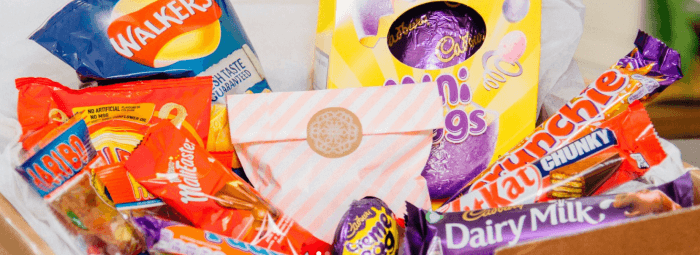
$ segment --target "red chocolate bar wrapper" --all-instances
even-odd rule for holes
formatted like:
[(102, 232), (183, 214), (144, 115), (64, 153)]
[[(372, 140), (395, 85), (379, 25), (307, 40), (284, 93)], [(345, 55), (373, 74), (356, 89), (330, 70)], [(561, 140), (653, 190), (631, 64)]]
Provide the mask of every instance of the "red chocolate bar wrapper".
[(597, 195), (618, 185), (642, 176), (651, 167), (659, 164), (667, 156), (659, 142), (652, 124), (642, 104), (637, 101), (629, 106), (627, 110), (608, 120), (595, 122), (578, 134), (572, 142), (536, 161), (510, 172), (505, 173), (491, 183), (455, 198), (441, 207), (438, 211), (464, 211), (517, 205), (559, 199)]
[(331, 246), (313, 236), (261, 197), (252, 187), (239, 177), (232, 173), (230, 169), (221, 164), (202, 147), (197, 145), (187, 132), (178, 129), (169, 122), (160, 122), (149, 129), (143, 141), (132, 154), (125, 165), (134, 178), (150, 192), (190, 220), (196, 227), (278, 252), (286, 253), (311, 254), (330, 252)]
[(486, 169), (470, 181), (457, 193), (452, 196), (446, 203), (458, 196), (482, 187), (494, 181), (506, 173), (514, 171), (570, 143), (603, 119), (607, 119), (627, 109), (630, 104), (638, 100), (648, 100), (652, 97), (683, 76), (680, 69), (680, 55), (660, 41), (640, 31), (635, 42), (636, 48), (601, 75), (597, 80), (586, 87), (580, 94), (565, 105), (555, 114), (534, 130), (532, 134), (523, 140), (510, 151), (502, 156)]

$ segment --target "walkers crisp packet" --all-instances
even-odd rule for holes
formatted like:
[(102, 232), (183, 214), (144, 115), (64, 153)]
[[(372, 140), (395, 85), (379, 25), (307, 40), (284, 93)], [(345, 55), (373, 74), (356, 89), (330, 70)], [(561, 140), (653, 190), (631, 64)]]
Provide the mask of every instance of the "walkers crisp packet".
[(469, 181), (533, 130), (535, 122), (539, 72), (541, 20), (541, 0), (473, 1), (460, 0), (446, 1), (422, 0), (357, 0), (351, 1), (321, 0), (317, 32), (314, 89), (408, 84), (435, 81), (443, 98), (444, 129), (435, 130), (432, 152), (423, 172), (433, 201), (443, 201), (456, 193)]
[(287, 215), (324, 241), (332, 242), (336, 226), (351, 203), (366, 196), (373, 196), (382, 200), (399, 215), (403, 215), (406, 199), (426, 208), (431, 207), (425, 180), (420, 174), (429, 155), (431, 142), (432, 130), (443, 127), (442, 109), (437, 88), (434, 83), (398, 86), (342, 89), (317, 91), (232, 95), (227, 98), (232, 140), (247, 177), (264, 198), (268, 199)]
[(105, 79), (119, 80), (149, 77), (213, 76), (212, 102), (224, 104), (224, 95), (245, 92), (259, 93), (269, 89), (262, 68), (233, 8), (226, 0), (73, 0), (55, 14), (40, 28), (30, 38), (74, 68), (83, 80), (96, 80), (100, 83), (113, 83)]

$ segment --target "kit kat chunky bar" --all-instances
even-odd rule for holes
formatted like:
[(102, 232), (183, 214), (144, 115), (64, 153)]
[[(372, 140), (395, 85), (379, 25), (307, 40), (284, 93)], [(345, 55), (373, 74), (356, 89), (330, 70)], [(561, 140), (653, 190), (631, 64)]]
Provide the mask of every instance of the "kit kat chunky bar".
[(692, 206), (694, 202), (693, 185), (689, 172), (674, 181), (660, 186), (653, 190), (644, 190), (634, 193), (618, 194), (571, 199), (555, 200), (545, 203), (530, 204), (504, 207), (493, 209), (446, 213), (442, 214), (417, 208), (411, 204), (407, 203), (406, 230), (404, 245), (404, 254), (493, 254), (498, 247), (509, 246), (541, 238), (562, 236), (621, 223), (633, 219), (638, 216), (664, 212)]
[(452, 199), (437, 210), (442, 212), (486, 209), (546, 201), (552, 199), (573, 198), (600, 194), (619, 185), (644, 175), (650, 167), (660, 164), (667, 155), (659, 142), (652, 124), (641, 102), (634, 102), (625, 111), (604, 121), (596, 121), (571, 137), (572, 141), (551, 152), (540, 159), (509, 172), (505, 172), (494, 181)]
[(626, 109), (632, 103), (637, 100), (646, 100), (658, 93), (674, 82), (682, 77), (679, 54), (660, 41), (640, 31), (635, 42), (636, 48), (610, 69), (604, 72), (597, 80), (586, 87), (583, 91), (542, 124), (530, 135), (464, 186), (457, 195), (467, 193), (490, 183), (502, 176), (502, 172), (512, 172), (570, 143), (591, 127), (593, 123), (609, 118)]

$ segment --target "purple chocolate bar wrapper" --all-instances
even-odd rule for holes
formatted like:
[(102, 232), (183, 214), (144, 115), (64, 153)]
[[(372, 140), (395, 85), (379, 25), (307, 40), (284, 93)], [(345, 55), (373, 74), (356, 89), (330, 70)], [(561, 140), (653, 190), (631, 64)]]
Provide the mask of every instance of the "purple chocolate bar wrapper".
[(625, 57), (619, 60), (617, 65), (622, 66), (630, 65), (634, 68), (640, 68), (652, 64), (651, 71), (647, 76), (657, 76), (660, 87), (647, 93), (659, 93), (669, 85), (683, 77), (681, 70), (680, 54), (666, 45), (658, 39), (651, 36), (640, 30), (635, 40), (636, 49), (631, 52)]
[[(404, 243), (404, 253), (409, 255), (426, 254), (493, 254), (498, 247), (515, 245), (527, 241), (541, 238), (562, 236), (621, 223), (633, 219), (625, 215), (626, 208), (616, 208), (612, 206), (616, 195), (605, 195), (540, 203), (464, 212), (458, 212), (441, 214), (420, 209), (407, 202), (406, 231)], [(686, 173), (675, 181), (656, 187), (675, 202), (684, 207), (693, 206), (693, 186), (690, 174)]]
[[(392, 25), (388, 36), (390, 52), (400, 61), (409, 66), (422, 69), (434, 70), (453, 66), (464, 61), (473, 55), (482, 46), (486, 33), (486, 27), (483, 18), (474, 10), (468, 6), (456, 3), (436, 2), (431, 2), (418, 6), (421, 8), (414, 8), (401, 15)], [(444, 52), (438, 52), (441, 46)], [(451, 8), (450, 4), (457, 4)]]
[(132, 219), (132, 222), (141, 230), (145, 237), (148, 249), (151, 249), (160, 239), (161, 229), (165, 228), (169, 226), (178, 225), (182, 225), (178, 223), (160, 219), (155, 217), (149, 216), (142, 217), (137, 217)]

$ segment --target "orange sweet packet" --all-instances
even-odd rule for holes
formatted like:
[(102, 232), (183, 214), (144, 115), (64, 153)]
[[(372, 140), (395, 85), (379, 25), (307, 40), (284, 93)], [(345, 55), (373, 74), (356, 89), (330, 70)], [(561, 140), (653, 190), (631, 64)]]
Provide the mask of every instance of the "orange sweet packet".
[[(162, 80), (148, 80), (123, 83), (106, 86), (73, 90), (47, 78), (16, 78), (16, 86), (19, 91), (18, 104), (18, 119), (21, 125), (26, 149), (34, 143), (24, 138), (37, 137), (31, 135), (44, 126), (65, 122), (68, 118), (81, 111), (86, 111), (85, 121), (92, 136), (96, 133), (109, 134), (122, 133), (131, 141), (140, 140), (148, 125), (163, 119), (171, 120), (174, 124), (196, 135), (196, 142), (201, 145), (205, 145), (209, 134), (212, 77), (200, 77)], [(108, 138), (107, 141), (118, 141), (119, 139)], [(110, 144), (108, 146), (115, 147), (118, 145)]]

